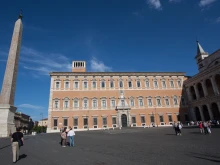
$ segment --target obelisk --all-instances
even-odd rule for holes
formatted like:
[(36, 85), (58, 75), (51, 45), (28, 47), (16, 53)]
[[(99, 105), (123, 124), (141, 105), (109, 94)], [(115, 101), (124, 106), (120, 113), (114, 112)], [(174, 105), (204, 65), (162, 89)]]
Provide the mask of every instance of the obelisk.
[(22, 14), (21, 12), (18, 18), (18, 19), (15, 23), (14, 30), (11, 42), (6, 68), (3, 81), (1, 94), (0, 97), (0, 137), (6, 137), (8, 136), (15, 131), (14, 116), (15, 112), (17, 108), (14, 105), (14, 101), (16, 85), (16, 80), (18, 68), (18, 63), (19, 59), (21, 42), (22, 36), (22, 31), (23, 27), (22, 22)]

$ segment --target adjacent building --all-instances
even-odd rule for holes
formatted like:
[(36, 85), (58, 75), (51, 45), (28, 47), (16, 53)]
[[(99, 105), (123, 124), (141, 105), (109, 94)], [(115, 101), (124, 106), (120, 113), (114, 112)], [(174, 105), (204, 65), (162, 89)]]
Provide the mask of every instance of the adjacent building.
[(46, 119), (43, 119), (39, 121), (38, 122), (38, 126), (42, 126), (47, 127), (48, 123), (48, 118), (44, 118)]
[(29, 131), (33, 128), (34, 124), (34, 123), (30, 117), (30, 116), (20, 112), (15, 112), (14, 121), (15, 127), (18, 128), (22, 128), (22, 130), (27, 130)]

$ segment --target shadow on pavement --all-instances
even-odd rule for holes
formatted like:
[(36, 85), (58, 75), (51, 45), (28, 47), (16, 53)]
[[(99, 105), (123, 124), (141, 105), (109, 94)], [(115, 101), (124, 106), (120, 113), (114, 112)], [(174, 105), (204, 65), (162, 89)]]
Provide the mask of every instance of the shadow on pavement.
[(11, 144), (4, 146), (0, 148), (0, 150), (11, 146)]
[(28, 156), (25, 154), (23, 154), (19, 156), (19, 160), (24, 159)]
[(220, 164), (220, 156), (216, 156), (207, 154), (196, 153), (190, 152), (190, 154), (188, 156), (200, 159), (207, 160), (213, 162), (219, 162)]
[(164, 135), (169, 135), (176, 136), (176, 134), (166, 134)]

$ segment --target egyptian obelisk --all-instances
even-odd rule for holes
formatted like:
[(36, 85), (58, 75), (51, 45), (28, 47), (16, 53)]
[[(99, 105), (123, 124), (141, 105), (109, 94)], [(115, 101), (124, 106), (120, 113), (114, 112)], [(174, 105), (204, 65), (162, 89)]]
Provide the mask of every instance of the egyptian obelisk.
[(18, 68), (18, 63), (19, 59), (21, 42), (22, 36), (22, 31), (23, 27), (22, 22), (22, 14), (21, 12), (18, 18), (18, 19), (15, 23), (12, 39), (7, 62), (6, 68), (3, 81), (1, 94), (0, 97), (0, 137), (6, 137), (8, 136), (15, 131), (14, 116), (15, 112), (17, 108), (14, 105), (14, 101), (16, 85), (16, 80)]

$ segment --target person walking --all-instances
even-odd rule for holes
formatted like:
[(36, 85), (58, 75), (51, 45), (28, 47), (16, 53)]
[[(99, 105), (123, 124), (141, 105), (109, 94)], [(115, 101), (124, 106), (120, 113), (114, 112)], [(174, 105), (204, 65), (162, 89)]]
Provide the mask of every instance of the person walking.
[(75, 133), (73, 129), (71, 127), (67, 135), (69, 138), (70, 148), (72, 146), (73, 148), (74, 144), (74, 139)]
[(208, 134), (208, 126), (207, 122), (204, 122), (203, 125), (204, 129), (204, 133), (207, 134)]
[(177, 125), (177, 134), (181, 136), (181, 130), (183, 125), (179, 122)]
[(62, 143), (62, 147), (66, 147), (66, 140), (67, 136), (66, 132), (66, 128), (65, 127), (62, 133), (61, 132)]
[(201, 134), (204, 133), (204, 130), (202, 122), (200, 122), (199, 125), (199, 127)]
[(20, 132), (20, 128), (16, 128), (16, 132), (12, 134), (11, 139), (12, 146), (13, 158), (13, 163), (16, 163), (18, 161), (19, 157), (19, 153), (20, 147), (24, 145), (24, 142), (23, 133)]
[(207, 125), (207, 129), (209, 134), (211, 134), (211, 122), (208, 122)]
[(176, 135), (178, 135), (178, 127), (177, 129), (178, 125), (177, 122), (174, 122), (173, 126), (175, 131)]

